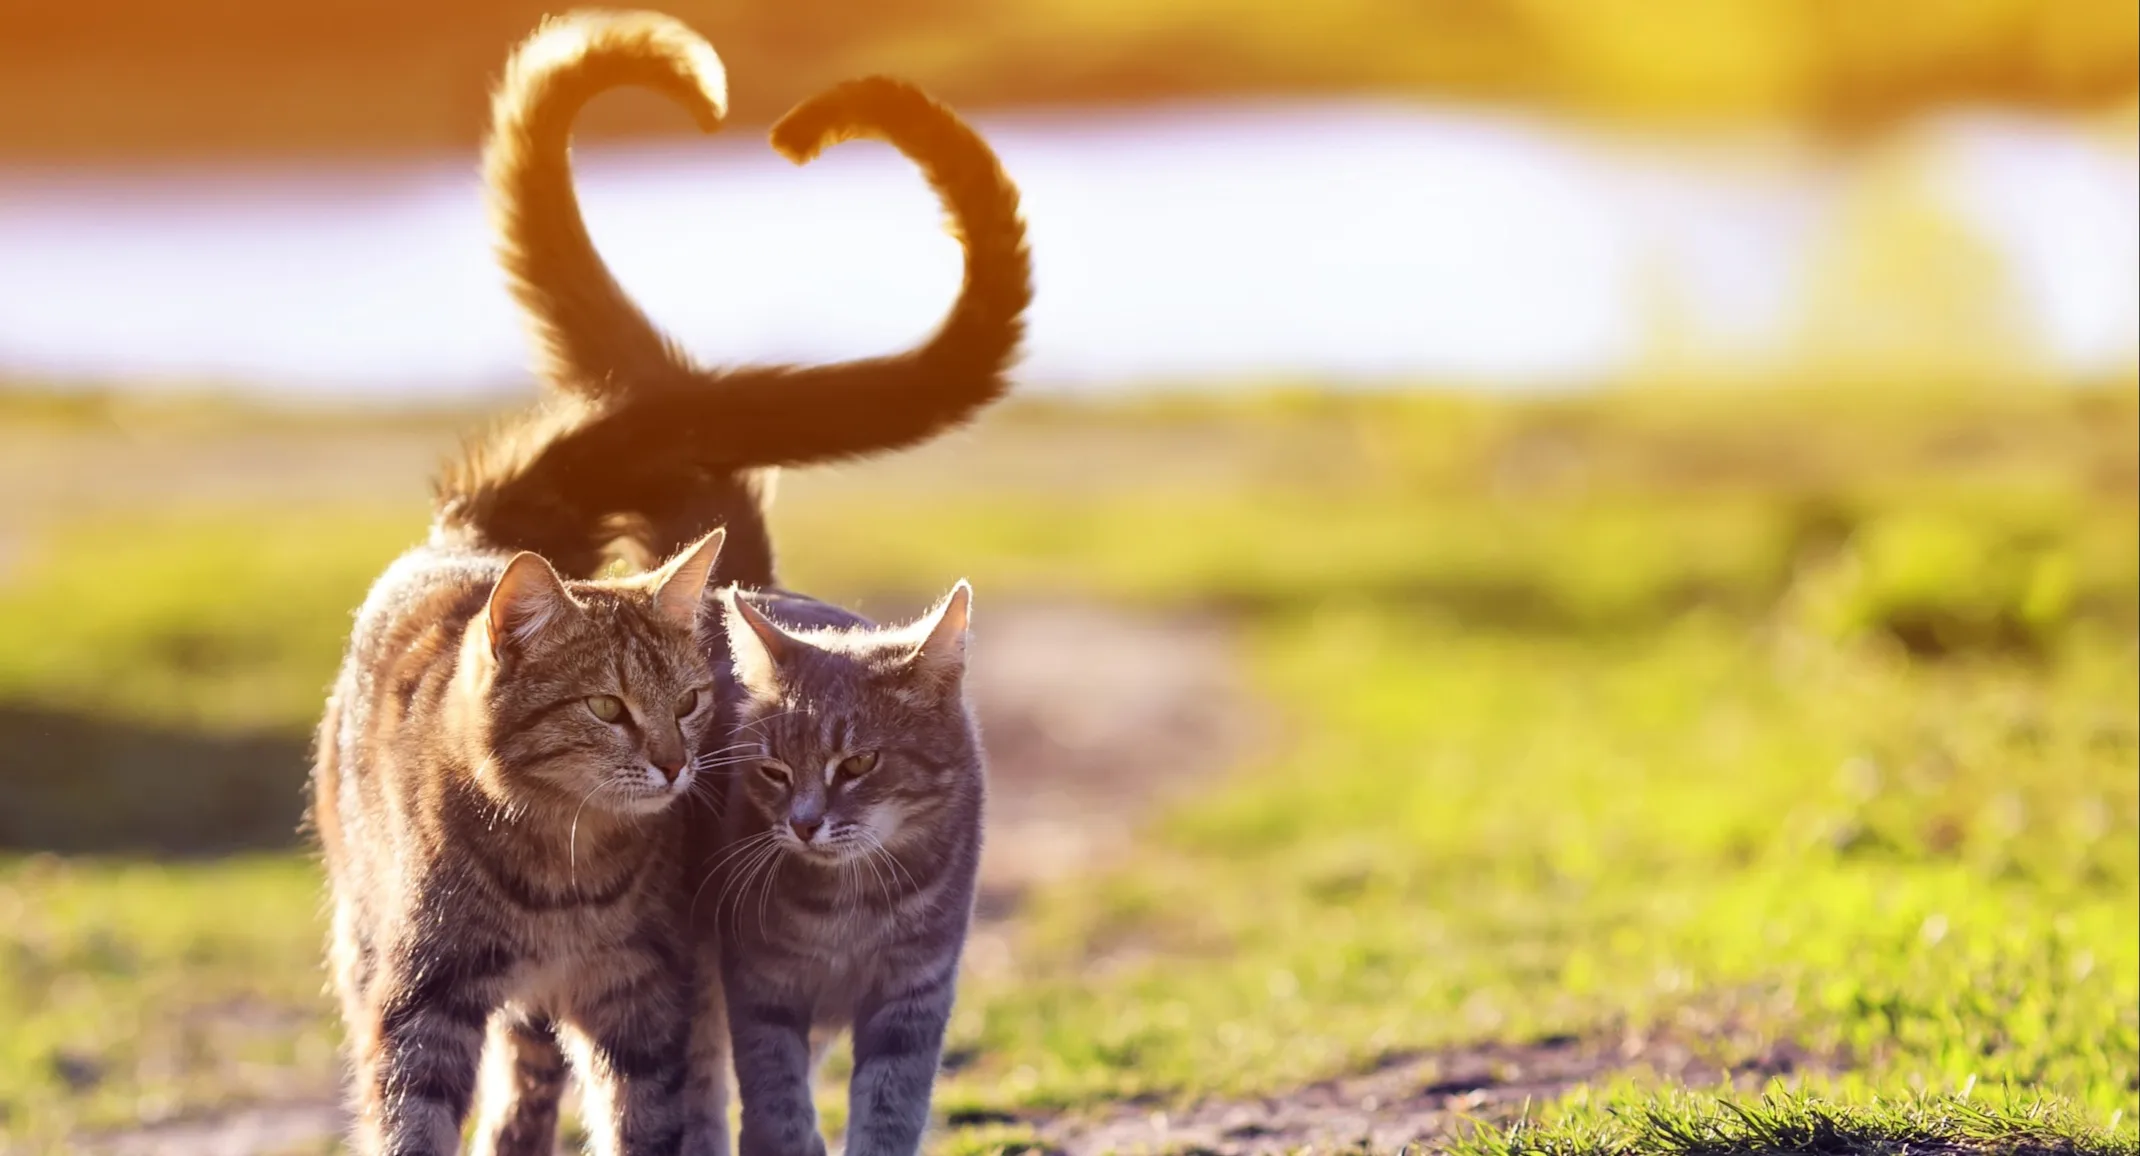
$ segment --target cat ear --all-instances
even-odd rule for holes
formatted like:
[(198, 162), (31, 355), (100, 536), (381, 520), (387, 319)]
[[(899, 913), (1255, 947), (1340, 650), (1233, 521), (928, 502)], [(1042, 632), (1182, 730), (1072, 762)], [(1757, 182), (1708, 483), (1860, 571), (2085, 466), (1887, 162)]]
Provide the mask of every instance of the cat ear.
[(502, 658), (508, 649), (527, 646), (576, 606), (549, 562), (531, 552), (521, 552), (511, 560), (491, 591), (485, 613), (487, 636), (493, 657)]
[(776, 685), (779, 662), (790, 657), (803, 645), (742, 598), (738, 590), (732, 587), (722, 591), (730, 653), (737, 680), (747, 687), (763, 689)]
[(945, 684), (955, 684), (962, 678), (966, 663), (972, 593), (970, 585), (962, 579), (943, 600), (915, 628), (927, 631), (907, 661), (912, 669)]
[(670, 622), (696, 632), (709, 580), (725, 539), (725, 530), (716, 529), (680, 553), (655, 573), (654, 600), (657, 612)]

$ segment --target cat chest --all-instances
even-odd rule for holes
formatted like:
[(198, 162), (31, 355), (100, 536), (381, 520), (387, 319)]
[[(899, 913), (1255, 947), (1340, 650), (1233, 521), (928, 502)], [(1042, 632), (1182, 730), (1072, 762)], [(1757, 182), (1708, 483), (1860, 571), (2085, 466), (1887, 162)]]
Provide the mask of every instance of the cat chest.
[(554, 1012), (574, 1005), (583, 990), (607, 988), (616, 972), (639, 972), (635, 956), (637, 921), (617, 915), (536, 913), (525, 916), (517, 928), (521, 960), (510, 972), (506, 984), (510, 999), (525, 1006)]
[(782, 937), (781, 954), (787, 957), (791, 976), (801, 979), (816, 1013), (813, 1018), (819, 1024), (842, 1023), (859, 1000), (898, 977), (892, 973), (912, 962), (919, 947), (911, 930), (884, 912), (818, 914), (790, 911)]

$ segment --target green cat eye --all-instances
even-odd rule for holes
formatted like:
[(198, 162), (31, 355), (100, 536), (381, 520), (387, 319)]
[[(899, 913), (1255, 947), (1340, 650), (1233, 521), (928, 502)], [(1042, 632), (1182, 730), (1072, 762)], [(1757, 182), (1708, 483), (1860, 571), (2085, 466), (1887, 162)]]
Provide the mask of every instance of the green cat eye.
[(790, 781), (790, 771), (784, 764), (772, 761), (765, 761), (757, 764), (756, 768), (761, 775), (773, 782), (784, 785)]
[(839, 764), (838, 773), (843, 778), (851, 779), (860, 777), (870, 772), (877, 765), (878, 755), (873, 751), (865, 751), (848, 756)]
[(701, 699), (701, 692), (695, 688), (686, 692), (679, 700), (676, 707), (676, 713), (679, 718), (685, 718), (695, 713), (699, 706)]
[(596, 695), (588, 697), (585, 701), (588, 708), (593, 715), (605, 723), (615, 723), (621, 720), (626, 713), (626, 707), (622, 700), (613, 695)]

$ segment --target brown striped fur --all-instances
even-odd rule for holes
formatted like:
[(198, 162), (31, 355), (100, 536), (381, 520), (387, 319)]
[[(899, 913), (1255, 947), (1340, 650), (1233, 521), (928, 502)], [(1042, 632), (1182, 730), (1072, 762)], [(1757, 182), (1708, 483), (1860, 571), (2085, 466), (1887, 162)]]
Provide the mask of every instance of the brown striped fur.
[(657, 571), (627, 580), (562, 581), (539, 556), (483, 545), (485, 527), (447, 522), (435, 538), (393, 564), (367, 596), (319, 732), (311, 805), (333, 893), (331, 965), (350, 1039), (357, 1150), (406, 1156), (454, 1152), (475, 1090), (486, 1029), (499, 1047), (491, 1083), (532, 1096), (554, 1088), (562, 1073), (531, 1049), (506, 1047), (554, 1024), (589, 1088), (596, 1149), (609, 1154), (680, 1152), (687, 1126), (688, 1018), (703, 998), (692, 945), (682, 931), (683, 800), (697, 781), (696, 752), (718, 713), (702, 635), (704, 597), (721, 538), (715, 533)]

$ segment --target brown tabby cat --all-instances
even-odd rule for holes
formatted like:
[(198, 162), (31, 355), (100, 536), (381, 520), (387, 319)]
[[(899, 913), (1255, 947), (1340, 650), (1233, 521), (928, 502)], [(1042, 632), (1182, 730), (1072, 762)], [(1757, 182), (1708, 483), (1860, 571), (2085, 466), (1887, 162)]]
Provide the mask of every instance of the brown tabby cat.
[(742, 1107), (741, 1156), (819, 1156), (825, 1151), (810, 1090), (815, 1054), (840, 1029), (852, 1027), (854, 1056), (846, 1150), (852, 1156), (912, 1156), (920, 1146), (971, 910), (981, 845), (985, 782), (977, 733), (963, 693), (971, 594), (963, 581), (936, 608), (911, 625), (886, 629), (822, 604), (729, 594), (725, 626), (733, 659), (722, 689), (734, 696), (735, 741), (727, 751), (742, 768), (728, 777), (716, 919), (699, 924), (719, 936), (721, 973)]
[(722, 541), (718, 531), (649, 575), (613, 581), (565, 581), (539, 556), (502, 547), (484, 524), (446, 516), (423, 544), (390, 566), (366, 599), (319, 733), (311, 806), (334, 896), (332, 967), (352, 1048), (358, 1150), (410, 1156), (455, 1152), (474, 1091), (486, 1026), (498, 1012), (503, 1032), (537, 1017), (560, 1028), (590, 1092), (592, 1133), (602, 1153), (675, 1153), (683, 1142), (690, 1011), (704, 1000), (681, 922), (682, 800), (696, 779), (692, 757), (717, 714), (700, 629), (702, 599)]

